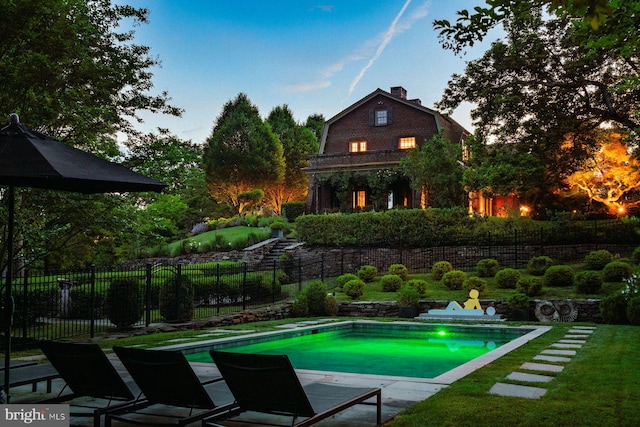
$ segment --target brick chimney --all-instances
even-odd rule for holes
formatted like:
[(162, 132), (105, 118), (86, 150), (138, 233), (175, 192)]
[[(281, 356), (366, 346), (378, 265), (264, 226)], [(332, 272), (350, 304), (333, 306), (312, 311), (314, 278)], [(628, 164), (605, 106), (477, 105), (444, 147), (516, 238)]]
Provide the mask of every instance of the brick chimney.
[(397, 87), (391, 87), (390, 92), (392, 96), (402, 99), (407, 99), (407, 92), (404, 88), (400, 86), (395, 86)]

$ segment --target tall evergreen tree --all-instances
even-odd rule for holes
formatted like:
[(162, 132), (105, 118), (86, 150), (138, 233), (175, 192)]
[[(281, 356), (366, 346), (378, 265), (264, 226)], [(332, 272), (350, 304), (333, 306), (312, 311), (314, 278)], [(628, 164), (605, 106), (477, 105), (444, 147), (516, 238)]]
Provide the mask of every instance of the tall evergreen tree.
[(285, 167), (282, 145), (277, 135), (272, 131), (270, 126), (261, 119), (258, 108), (251, 103), (246, 94), (241, 93), (235, 98), (227, 102), (216, 122), (211, 135), (206, 142), (203, 159), (203, 163), (207, 185), (214, 198), (233, 207), (237, 213), (242, 213), (247, 203), (239, 195), (254, 190), (281, 183), (284, 179)]

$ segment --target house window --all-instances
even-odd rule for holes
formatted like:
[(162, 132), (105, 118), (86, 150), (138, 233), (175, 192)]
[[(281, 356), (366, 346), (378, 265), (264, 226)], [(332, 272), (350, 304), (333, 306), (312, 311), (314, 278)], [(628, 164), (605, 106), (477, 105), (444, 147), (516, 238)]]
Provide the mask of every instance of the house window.
[(365, 190), (357, 190), (352, 192), (352, 206), (354, 209), (359, 208), (364, 208), (366, 204), (366, 194)]
[(399, 149), (412, 149), (416, 147), (416, 141), (415, 137), (401, 137), (399, 141)]
[(367, 150), (367, 142), (366, 140), (362, 140), (360, 141), (354, 141), (350, 142), (349, 149), (350, 153), (366, 152)]
[(387, 111), (386, 109), (384, 110), (376, 110), (375, 113), (375, 125), (378, 126), (386, 126), (388, 123), (388, 118)]

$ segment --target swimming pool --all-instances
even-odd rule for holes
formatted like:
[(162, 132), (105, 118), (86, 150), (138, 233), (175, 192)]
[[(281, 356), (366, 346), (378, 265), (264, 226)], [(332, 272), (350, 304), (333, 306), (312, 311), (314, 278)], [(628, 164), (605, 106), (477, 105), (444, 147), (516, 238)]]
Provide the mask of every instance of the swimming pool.
[[(291, 330), (256, 334), (246, 336), (214, 340), (181, 347), (188, 360), (195, 362), (212, 362), (208, 353), (211, 349), (226, 351), (269, 354), (287, 354), (296, 369), (402, 377), (439, 379), (446, 383), (452, 381), (461, 374), (460, 368), (469, 365), (476, 366), (480, 360), (485, 364), (542, 333), (538, 327), (523, 327), (460, 325), (443, 325), (403, 322), (350, 321), (324, 325), (305, 326)], [(451, 372), (458, 372), (451, 378)]]

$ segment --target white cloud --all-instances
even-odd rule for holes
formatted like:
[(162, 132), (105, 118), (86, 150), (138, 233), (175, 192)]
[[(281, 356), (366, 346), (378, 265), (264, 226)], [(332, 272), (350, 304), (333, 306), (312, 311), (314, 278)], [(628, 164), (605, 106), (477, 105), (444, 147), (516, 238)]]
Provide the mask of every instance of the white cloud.
[[(332, 77), (343, 70), (348, 64), (369, 58), (367, 63), (353, 80), (349, 89), (348, 96), (352, 93), (359, 82), (363, 78), (367, 71), (381, 55), (386, 47), (396, 35), (400, 34), (410, 29), (419, 20), (427, 16), (430, 3), (430, 1), (426, 1), (410, 13), (407, 17), (403, 17), (409, 6), (412, 0), (406, 0), (403, 6), (391, 23), (386, 31), (372, 39), (368, 40), (350, 54), (329, 65), (321, 70), (320, 73), (322, 78), (312, 82), (287, 85), (284, 90), (291, 92), (306, 92), (325, 88), (330, 86)], [(329, 12), (334, 7), (329, 5), (315, 6)]]

